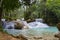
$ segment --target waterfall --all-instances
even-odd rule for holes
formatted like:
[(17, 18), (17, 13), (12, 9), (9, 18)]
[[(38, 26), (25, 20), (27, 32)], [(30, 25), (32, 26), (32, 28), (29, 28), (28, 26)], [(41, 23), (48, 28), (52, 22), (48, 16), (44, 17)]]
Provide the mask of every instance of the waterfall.
[(43, 22), (43, 19), (41, 18), (37, 19), (34, 20), (37, 22)]
[[(21, 30), (13, 29), (4, 29), (4, 31), (8, 32), (8, 33), (13, 35), (14, 36), (19, 36), (21, 34), (25, 35), (23, 36), (31, 37), (32, 35), (35, 36), (43, 36), (44, 35), (48, 33), (48, 37), (50, 33), (51, 34), (54, 34), (58, 32), (58, 31), (57, 27), (50, 27), (46, 24), (43, 23), (38, 20), (37, 20), (34, 22), (27, 23), (26, 21), (22, 21), (23, 24), (24, 22), (25, 26), (28, 26), (30, 28), (28, 29)], [(18, 19), (18, 21), (19, 21), (19, 20)], [(44, 34), (44, 33), (45, 33), (45, 34)]]
[(8, 21), (5, 20), (7, 19), (1, 19), (2, 23), (2, 27), (5, 29), (14, 29), (14, 22), (12, 21), (8, 22)]
[(26, 21), (24, 22), (23, 23), (30, 28), (48, 28), (49, 26), (48, 25), (43, 23), (43, 19), (36, 19), (36, 21), (34, 22), (27, 23)]
[[(48, 28), (49, 26), (48, 25), (43, 23), (43, 19), (36, 19), (36, 21), (28, 23), (25, 21), (18, 19), (17, 18), (17, 22), (20, 22), (23, 26), (24, 24), (24, 28), (28, 28), (26, 27), (31, 28)], [(9, 22), (2, 20), (3, 22), (3, 26), (5, 29), (9, 29), (10, 28), (14, 29), (14, 27), (15, 23), (12, 21)]]
[(30, 22), (32, 23), (27, 23), (29, 24), (29, 28), (46, 28), (50, 27), (46, 24), (39, 22)]

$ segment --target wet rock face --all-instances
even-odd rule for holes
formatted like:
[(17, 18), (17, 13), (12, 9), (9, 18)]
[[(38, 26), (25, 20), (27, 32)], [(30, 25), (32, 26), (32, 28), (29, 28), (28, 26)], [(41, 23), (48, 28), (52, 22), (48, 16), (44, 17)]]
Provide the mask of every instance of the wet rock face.
[(60, 23), (59, 24), (58, 22), (57, 27), (60, 32)]

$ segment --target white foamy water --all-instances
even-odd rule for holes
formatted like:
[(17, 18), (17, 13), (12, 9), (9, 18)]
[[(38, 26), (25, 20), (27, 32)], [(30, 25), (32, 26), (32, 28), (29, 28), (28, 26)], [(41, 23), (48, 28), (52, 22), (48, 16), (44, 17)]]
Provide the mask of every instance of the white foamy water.
[(28, 23), (29, 28), (47, 28), (50, 27), (46, 24), (39, 22), (30, 22), (32, 23)]
[[(34, 22), (27, 23), (27, 22), (19, 19), (17, 19), (17, 22), (20, 22), (22, 24), (25, 25), (25, 27), (28, 26), (29, 28), (47, 28), (47, 27), (50, 27), (47, 24), (42, 23), (43, 22), (43, 19), (36, 19), (36, 21)], [(14, 23), (13, 22), (9, 22), (9, 23), (5, 24), (5, 26), (4, 27), (8, 29), (11, 26), (14, 28)], [(7, 24), (9, 24), (8, 26)], [(4, 19), (3, 20), (4, 21)], [(4, 23), (3, 23), (4, 24)], [(12, 25), (13, 25), (13, 26)]]
[(34, 19), (37, 21), (28, 23), (25, 21), (22, 22), (26, 25), (24, 26), (28, 26), (30, 28), (48, 28), (49, 26), (47, 24), (43, 23), (43, 19)]

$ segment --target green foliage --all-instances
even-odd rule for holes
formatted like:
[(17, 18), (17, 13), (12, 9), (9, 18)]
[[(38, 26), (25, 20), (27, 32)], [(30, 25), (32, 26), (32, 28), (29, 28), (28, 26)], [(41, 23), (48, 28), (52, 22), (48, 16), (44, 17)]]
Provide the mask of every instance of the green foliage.
[[(2, 9), (3, 13), (0, 14), (2, 14), (2, 18), (13, 17), (15, 16), (16, 17), (15, 13), (13, 13), (14, 11), (15, 10), (21, 7), (21, 2), (20, 4), (19, 0), (3, 0), (2, 3), (2, 7), (3, 11)], [(11, 14), (11, 12), (12, 12), (12, 13)], [(4, 15), (5, 15), (5, 16), (4, 17)]]
[(3, 31), (3, 29), (0, 21), (0, 31)]
[(60, 18), (60, 14), (59, 16), (60, 12), (60, 0), (47, 0), (47, 3), (46, 4), (48, 9), (51, 10), (56, 13), (57, 17)]
[[(31, 3), (30, 0), (23, 0), (23, 2), (22, 2), (23, 4), (20, 3), (19, 0), (3, 0), (3, 8), (4, 8), (4, 10), (7, 10), (5, 11), (6, 12), (6, 16), (8, 14), (8, 12), (10, 12), (12, 10), (19, 8), (20, 6), (25, 5), (27, 8), (26, 8), (25, 13), (24, 10), (21, 11), (24, 12), (24, 17), (25, 19), (34, 18), (34, 16), (33, 15), (37, 16), (35, 18), (43, 18), (43, 19), (46, 19), (46, 20), (49, 24), (50, 22), (53, 23), (53, 21), (56, 21), (55, 18), (60, 20), (60, 0), (39, 0), (38, 1), (36, 0), (33, 2)], [(12, 13), (14, 15), (13, 17), (15, 17), (16, 18), (17, 16), (16, 15), (19, 15), (20, 16), (23, 13), (19, 12), (16, 10), (17, 12), (15, 12), (16, 14)], [(7, 12), (7, 11), (9, 11)], [(52, 15), (52, 14), (54, 14)], [(13, 12), (13, 11), (12, 12)], [(19, 13), (19, 14), (18, 13)], [(20, 13), (21, 13), (21, 14)], [(53, 16), (54, 15), (54, 16)], [(11, 16), (12, 17), (12, 16)], [(58, 20), (57, 21), (58, 21)]]
[[(60, 5), (59, 7), (60, 3), (59, 0), (41, 0), (40, 3), (36, 4), (38, 5), (34, 4), (31, 8), (32, 8), (31, 11), (32, 13), (36, 12), (35, 13), (39, 18), (42, 18), (47, 21), (44, 22), (55, 24), (59, 21), (60, 17), (59, 19), (60, 15), (59, 16), (60, 12)], [(36, 5), (36, 6), (35, 7), (35, 5)], [(34, 10), (34, 11), (33, 12), (33, 10)], [(37, 14), (38, 14), (39, 15), (37, 15)], [(31, 17), (32, 17), (32, 16), (31, 15)]]
[[(26, 21), (26, 20), (31, 18), (30, 16), (31, 16), (32, 12), (34, 12), (36, 10), (36, 5), (35, 5), (36, 4), (36, 1), (34, 1), (33, 3), (31, 3), (31, 0), (24, 0), (25, 3), (24, 3), (26, 5), (27, 8), (26, 8), (26, 10), (24, 15), (24, 17)], [(27, 6), (29, 6), (27, 7)], [(29, 7), (29, 8), (28, 8)]]
[(31, 19), (30, 18), (31, 12), (32, 11), (28, 10), (24, 13), (24, 16), (25, 20)]
[(9, 10), (13, 10), (20, 7), (21, 5), (19, 1), (20, 0), (3, 0), (3, 8), (7, 10), (8, 11)]
[[(45, 22), (52, 25), (58, 23), (60, 18), (60, 14), (59, 16), (60, 12), (60, 8), (59, 4), (60, 6), (60, 1), (58, 0), (46, 0), (48, 1), (43, 1), (41, 2), (41, 8), (40, 11), (41, 9), (43, 16), (43, 20), (44, 18)], [(46, 4), (42, 4), (42, 3), (44, 3)], [(46, 9), (46, 10), (45, 11), (45, 9)]]
[(30, 0), (23, 0), (25, 5), (30, 5)]

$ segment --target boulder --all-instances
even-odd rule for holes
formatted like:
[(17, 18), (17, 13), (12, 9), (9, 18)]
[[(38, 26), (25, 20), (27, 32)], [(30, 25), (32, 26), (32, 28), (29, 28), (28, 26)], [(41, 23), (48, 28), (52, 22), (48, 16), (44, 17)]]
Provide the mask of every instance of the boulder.
[(28, 22), (26, 23), (34, 22), (36, 20), (34, 19), (30, 19), (26, 20)]
[(55, 34), (55, 37), (59, 38), (59, 40), (60, 40), (60, 32), (57, 34)]
[(20, 34), (19, 36), (15, 36), (15, 38), (22, 40), (28, 40), (24, 35)]
[(15, 29), (22, 29), (24, 26), (24, 24), (20, 22), (15, 22)]
[(60, 32), (60, 23), (59, 24), (58, 22), (57, 27)]

